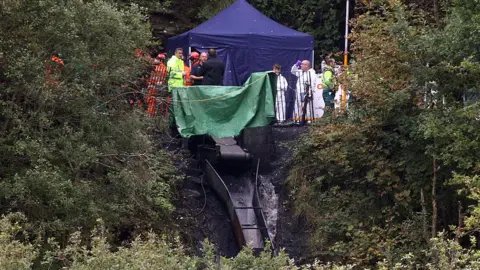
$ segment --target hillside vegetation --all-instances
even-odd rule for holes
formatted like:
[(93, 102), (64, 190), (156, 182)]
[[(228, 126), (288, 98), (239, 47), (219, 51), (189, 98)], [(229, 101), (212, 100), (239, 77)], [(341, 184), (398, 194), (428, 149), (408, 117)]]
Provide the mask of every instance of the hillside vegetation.
[[(175, 157), (159, 147), (167, 129), (162, 119), (144, 117), (146, 112), (129, 104), (126, 97), (134, 91), (149, 65), (144, 59), (136, 57), (135, 50), (159, 45), (153, 41), (147, 15), (153, 12), (159, 16), (186, 17), (176, 23), (180, 30), (210, 17), (227, 2), (206, 1), (201, 4), (194, 2), (180, 15), (178, 1), (145, 1), (13, 0), (0, 3), (0, 168), (0, 269), (219, 269), (276, 269), (352, 269), (359, 267), (378, 269), (479, 269), (480, 253), (477, 241), (480, 224), (480, 109), (477, 101), (479, 82), (480, 7), (477, 0), (434, 1), (435, 7), (413, 1), (358, 1), (351, 39), (356, 62), (351, 68), (355, 75), (345, 81), (355, 98), (347, 113), (319, 121), (299, 141), (285, 187), (290, 196), (288, 204), (308, 225), (310, 258), (321, 258), (332, 263), (297, 266), (283, 250), (277, 258), (266, 252), (257, 258), (246, 248), (234, 259), (217, 257), (212, 245), (205, 242), (202, 256), (188, 254), (177, 239), (172, 213), (177, 192), (176, 184), (184, 178), (175, 165)], [(341, 32), (335, 29), (342, 19), (341, 1), (256, 1), (250, 1), (267, 15), (289, 26), (316, 35), (318, 52), (334, 52)], [(64, 61), (51, 61), (54, 54)]]
[[(358, 77), (347, 81), (355, 98), (347, 115), (325, 120), (310, 130), (297, 149), (295, 164), (289, 176), (292, 199), (291, 203), (298, 215), (305, 218), (310, 226), (312, 234), (310, 245), (313, 253), (341, 261), (367, 265), (384, 259), (398, 263), (403, 257), (399, 254), (416, 253), (428, 246), (430, 238), (445, 230), (445, 236), (453, 238), (466, 247), (470, 246), (470, 237), (476, 239), (478, 227), (478, 191), (480, 163), (480, 106), (475, 101), (479, 86), (478, 35), (471, 34), (479, 30), (480, 7), (476, 1), (454, 1), (439, 24), (428, 23), (429, 14), (415, 8), (410, 8), (399, 1), (371, 2), (364, 7), (368, 10), (356, 19), (352, 40), (357, 63), (351, 68)], [(429, 262), (429, 256), (416, 256), (415, 261), (423, 266)], [(478, 246), (474, 240), (473, 251)]]

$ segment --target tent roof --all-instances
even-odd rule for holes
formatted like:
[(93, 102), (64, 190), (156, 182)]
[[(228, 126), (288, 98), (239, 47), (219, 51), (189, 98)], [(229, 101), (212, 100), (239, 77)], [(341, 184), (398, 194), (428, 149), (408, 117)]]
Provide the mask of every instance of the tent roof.
[(289, 28), (280, 24), (269, 18), (253, 7), (245, 0), (238, 0), (226, 8), (209, 20), (183, 34), (201, 34), (213, 36), (228, 36), (251, 35), (256, 35), (278, 37), (288, 37), (311, 38), (313, 42), (313, 36)]
[(272, 20), (257, 10), (245, 0), (237, 0), (214, 17), (189, 31), (168, 39), (167, 46), (168, 53), (174, 53), (175, 48), (181, 48), (186, 52), (193, 48), (197, 50), (205, 50), (209, 48), (217, 49), (218, 58), (225, 62), (224, 85), (242, 85), (252, 72), (270, 70), (275, 61), (287, 67), (299, 59), (309, 59), (313, 58), (314, 40), (312, 35), (299, 32), (284, 26)]

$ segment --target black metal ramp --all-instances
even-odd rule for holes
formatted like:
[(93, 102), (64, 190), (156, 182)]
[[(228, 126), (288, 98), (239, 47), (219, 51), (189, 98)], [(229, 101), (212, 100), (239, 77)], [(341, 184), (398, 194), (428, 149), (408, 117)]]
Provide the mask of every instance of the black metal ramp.
[(253, 249), (257, 253), (264, 250), (266, 244), (265, 240), (271, 241), (273, 248), (273, 243), (269, 236), (264, 215), (262, 209), (257, 192), (258, 170), (259, 161), (257, 164), (257, 172), (254, 177), (248, 177), (241, 179), (236, 178), (229, 175), (224, 175), (220, 176), (208, 160), (206, 160), (204, 171), (208, 182), (226, 206), (239, 247), (246, 246)]
[(251, 158), (250, 154), (245, 152), (237, 143), (233, 137), (221, 138), (219, 138), (211, 136), (215, 144), (217, 149), (220, 154), (220, 159), (225, 160), (229, 160), (233, 162), (236, 161), (245, 161), (250, 159)]

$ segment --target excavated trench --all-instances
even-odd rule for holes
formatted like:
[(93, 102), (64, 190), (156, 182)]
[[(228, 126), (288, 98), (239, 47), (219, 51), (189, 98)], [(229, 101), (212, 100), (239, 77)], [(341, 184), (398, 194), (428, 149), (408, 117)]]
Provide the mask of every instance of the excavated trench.
[[(301, 134), (306, 130), (302, 127), (272, 128), (270, 135), (274, 142), (274, 147), (268, 150), (270, 156), (262, 162), (257, 181), (258, 194), (268, 230), (268, 234), (273, 241), (276, 248), (285, 248), (289, 255), (298, 261), (302, 261), (306, 254), (307, 233), (302, 222), (295, 218), (292, 212), (285, 204), (288, 195), (284, 185), (293, 153), (292, 149)], [(179, 197), (176, 203), (176, 208), (174, 215), (178, 228), (181, 232), (182, 241), (190, 253), (200, 255), (202, 248), (202, 243), (206, 238), (213, 244), (220, 255), (233, 258), (239, 251), (230, 216), (224, 203), (206, 182), (199, 172), (197, 176), (193, 170), (185, 180), (179, 190)], [(220, 164), (216, 168), (229, 190), (236, 190), (231, 195), (236, 206), (252, 207), (250, 198), (254, 196), (255, 183), (251, 181), (254, 170), (232, 173), (231, 169)], [(241, 211), (237, 210), (239, 218), (247, 223), (256, 223), (255, 216), (253, 209), (246, 209)], [(260, 239), (258, 230), (247, 230), (245, 239)], [(197, 161), (190, 159), (189, 168), (197, 166)], [(257, 246), (261, 243), (252, 243)]]

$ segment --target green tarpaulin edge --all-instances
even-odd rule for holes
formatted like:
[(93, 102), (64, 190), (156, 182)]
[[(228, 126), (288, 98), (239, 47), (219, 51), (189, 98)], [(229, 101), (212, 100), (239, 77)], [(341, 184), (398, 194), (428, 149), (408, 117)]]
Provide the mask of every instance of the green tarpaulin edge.
[(275, 118), (275, 114), (276, 82), (274, 73), (270, 72), (258, 72), (252, 74), (243, 86), (196, 86), (172, 88), (172, 96), (174, 117), (178, 131), (182, 137), (187, 138), (191, 136), (208, 134), (219, 138), (237, 136), (245, 128), (268, 126)]

